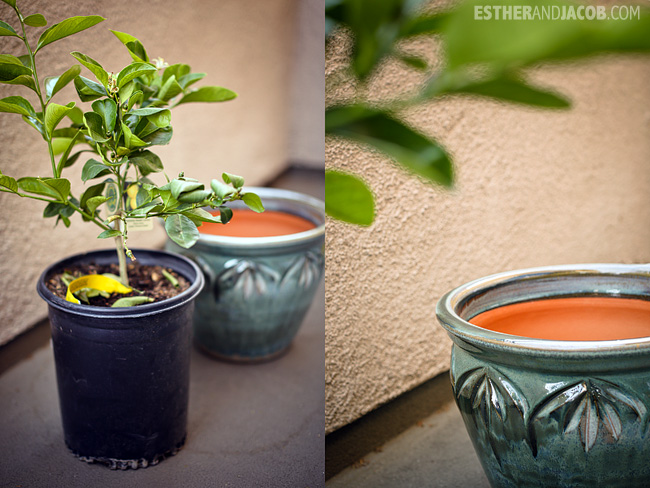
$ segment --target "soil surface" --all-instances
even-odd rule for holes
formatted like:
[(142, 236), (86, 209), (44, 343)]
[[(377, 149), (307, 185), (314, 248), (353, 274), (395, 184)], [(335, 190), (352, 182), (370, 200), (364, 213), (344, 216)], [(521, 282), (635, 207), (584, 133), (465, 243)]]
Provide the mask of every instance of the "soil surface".
[[(109, 307), (120, 298), (132, 296), (146, 296), (152, 298), (154, 302), (161, 301), (176, 296), (190, 286), (189, 282), (182, 276), (170, 269), (159, 266), (142, 265), (136, 262), (127, 264), (129, 279), (129, 286), (134, 290), (127, 294), (113, 293), (107, 298), (102, 295), (88, 298), (89, 304), (95, 306)], [(80, 266), (67, 267), (61, 270), (50, 278), (47, 283), (47, 288), (60, 298), (65, 299), (68, 285), (64, 282), (65, 277), (70, 279), (70, 275), (75, 278), (91, 274), (101, 274), (108, 273), (119, 275), (118, 264), (104, 265), (85, 264)], [(177, 280), (178, 286), (174, 285), (163, 273), (163, 269)], [(80, 300), (82, 304), (86, 303)]]

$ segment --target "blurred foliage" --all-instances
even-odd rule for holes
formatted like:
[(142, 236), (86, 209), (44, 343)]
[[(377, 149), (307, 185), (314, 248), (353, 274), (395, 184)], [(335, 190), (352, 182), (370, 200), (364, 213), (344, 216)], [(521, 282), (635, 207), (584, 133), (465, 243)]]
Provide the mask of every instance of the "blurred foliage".
[[(361, 143), (390, 157), (403, 167), (433, 183), (451, 187), (454, 181), (451, 157), (439, 142), (402, 121), (398, 112), (437, 97), (446, 96), (485, 97), (511, 103), (549, 109), (567, 109), (571, 103), (563, 94), (528, 83), (526, 69), (540, 64), (581, 59), (604, 53), (641, 53), (650, 51), (650, 15), (647, 9), (639, 8), (639, 18), (590, 20), (536, 18), (523, 20), (500, 20), (475, 18), (475, 13), (486, 7), (511, 6), (553, 9), (576, 8), (576, 4), (552, 0), (476, 0), (464, 2), (453, 10), (432, 13), (425, 10), (423, 0), (326, 0), (326, 45), (342, 29), (350, 35), (352, 44), (349, 75), (356, 86), (355, 98), (326, 108), (326, 135), (340, 137)], [(374, 201), (371, 191), (357, 176), (336, 171), (336, 178), (326, 178), (326, 211), (334, 218), (360, 225), (371, 225), (374, 213)], [(368, 81), (388, 59), (398, 60), (406, 66), (421, 70), (428, 76), (412, 98), (379, 106), (364, 99)], [(444, 46), (443, 69), (430, 69), (426, 59), (403, 53), (404, 41), (419, 36), (436, 36)], [(348, 207), (361, 205), (366, 207), (352, 211)]]

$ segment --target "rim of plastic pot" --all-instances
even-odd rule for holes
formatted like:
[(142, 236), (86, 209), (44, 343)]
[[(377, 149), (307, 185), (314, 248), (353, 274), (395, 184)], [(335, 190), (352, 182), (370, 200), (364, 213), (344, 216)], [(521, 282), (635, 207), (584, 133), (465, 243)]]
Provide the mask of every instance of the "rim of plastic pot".
[[(314, 228), (298, 233), (279, 236), (257, 237), (234, 237), (200, 233), (197, 244), (201, 245), (243, 248), (258, 248), (262, 246), (267, 248), (303, 244), (323, 237), (325, 232), (325, 207), (324, 202), (316, 198), (302, 193), (289, 190), (265, 187), (245, 187), (243, 191), (257, 193), (262, 200), (266, 210), (276, 210), (294, 214), (307, 219), (315, 224)], [(233, 208), (247, 208), (243, 202), (236, 201), (229, 205)]]
[(47, 267), (40, 276), (37, 285), (37, 292), (50, 306), (65, 312), (88, 317), (129, 319), (159, 314), (183, 306), (195, 298), (204, 286), (204, 277), (199, 267), (191, 260), (179, 254), (167, 251), (147, 249), (132, 249), (135, 256), (143, 265), (161, 265), (171, 268), (176, 272), (184, 276), (191, 283), (187, 289), (175, 296), (161, 301), (139, 305), (135, 307), (101, 307), (69, 302), (53, 294), (46, 286), (46, 278), (66, 266), (77, 262), (98, 261), (104, 263), (117, 262), (117, 257), (115, 249), (100, 249), (70, 256), (54, 263)]
[[(454, 341), (459, 340), (482, 349), (505, 350), (533, 356), (559, 356), (577, 359), (592, 357), (596, 353), (601, 356), (625, 353), (647, 353), (650, 349), (650, 337), (615, 340), (593, 341), (568, 341), (540, 339), (512, 335), (488, 330), (471, 324), (468, 320), (484, 311), (519, 302), (549, 298), (587, 296), (650, 299), (650, 265), (628, 264), (573, 264), (530, 268), (499, 273), (477, 279), (460, 286), (445, 294), (437, 303), (436, 314), (440, 323)], [(522, 288), (529, 291), (522, 294)]]

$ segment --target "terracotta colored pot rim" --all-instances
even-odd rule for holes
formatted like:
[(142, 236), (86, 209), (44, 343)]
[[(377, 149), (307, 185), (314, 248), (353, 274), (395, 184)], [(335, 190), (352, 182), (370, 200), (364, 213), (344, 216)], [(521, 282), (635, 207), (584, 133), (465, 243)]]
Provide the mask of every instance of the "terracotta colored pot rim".
[(480, 278), (460, 286), (444, 295), (437, 304), (436, 313), (439, 321), (455, 342), (461, 342), (467, 347), (516, 352), (538, 356), (550, 355), (578, 359), (596, 354), (605, 356), (623, 353), (638, 354), (650, 352), (650, 337), (599, 341), (563, 341), (531, 338), (511, 335), (485, 329), (472, 324), (468, 320), (482, 312), (510, 304), (539, 299), (581, 296), (620, 297), (650, 300), (650, 265), (626, 264), (576, 264), (531, 268), (505, 272)]
[[(320, 200), (302, 193), (281, 189), (261, 187), (245, 187), (243, 191), (255, 193), (259, 195), (266, 209), (279, 211), (294, 214), (311, 221), (316, 226), (306, 231), (287, 235), (259, 237), (243, 237), (223, 236), (211, 234), (200, 234), (197, 244), (201, 246), (214, 247), (242, 248), (275, 247), (298, 245), (322, 238), (325, 232), (325, 218), (324, 203)], [(246, 208), (243, 202), (233, 202), (230, 206), (234, 208)]]

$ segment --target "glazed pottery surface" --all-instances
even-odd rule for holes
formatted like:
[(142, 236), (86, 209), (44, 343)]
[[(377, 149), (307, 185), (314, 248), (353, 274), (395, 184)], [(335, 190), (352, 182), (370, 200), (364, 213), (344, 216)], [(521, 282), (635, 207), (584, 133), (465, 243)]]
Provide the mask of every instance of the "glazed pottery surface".
[(473, 281), (446, 294), (437, 305), (438, 319), (453, 340), (451, 374), (454, 396), (479, 458), (493, 487), (644, 487), (650, 485), (650, 338), (597, 341), (558, 341), (520, 337), (482, 329), (467, 322), (474, 316), (497, 307), (533, 300), (564, 297), (603, 296), (650, 300), (650, 267), (646, 265), (595, 264), (537, 268), (503, 273)]
[(191, 346), (191, 324), (194, 299), (203, 286), (203, 275), (196, 265), (184, 257), (160, 251), (133, 249), (135, 256), (143, 265), (159, 265), (172, 269), (186, 278), (191, 284), (189, 288), (175, 297), (159, 302), (124, 308), (99, 307), (68, 302), (50, 292), (45, 283), (52, 274), (80, 263), (108, 264), (117, 262), (116, 250), (104, 250), (73, 256), (50, 266), (41, 276), (37, 288), (40, 295), (48, 304), (60, 405), (65, 441), (70, 450), (82, 460), (104, 464), (115, 470), (150, 466), (177, 452), (185, 442), (189, 391), (189, 365)]
[[(194, 334), (196, 343), (204, 350), (219, 358), (236, 361), (257, 361), (276, 357), (287, 349), (297, 332), (312, 301), (323, 274), (324, 264), (323, 252), (325, 219), (323, 202), (303, 194), (280, 189), (251, 187), (244, 190), (259, 194), (266, 209), (284, 212), (303, 217), (314, 224), (313, 228), (300, 233), (267, 237), (237, 237), (201, 234), (197, 243), (190, 249), (183, 249), (169, 240), (166, 249), (183, 254), (196, 262), (203, 271), (206, 279), (206, 288), (198, 295), (194, 317)], [(244, 208), (243, 202), (233, 202), (232, 208)]]

